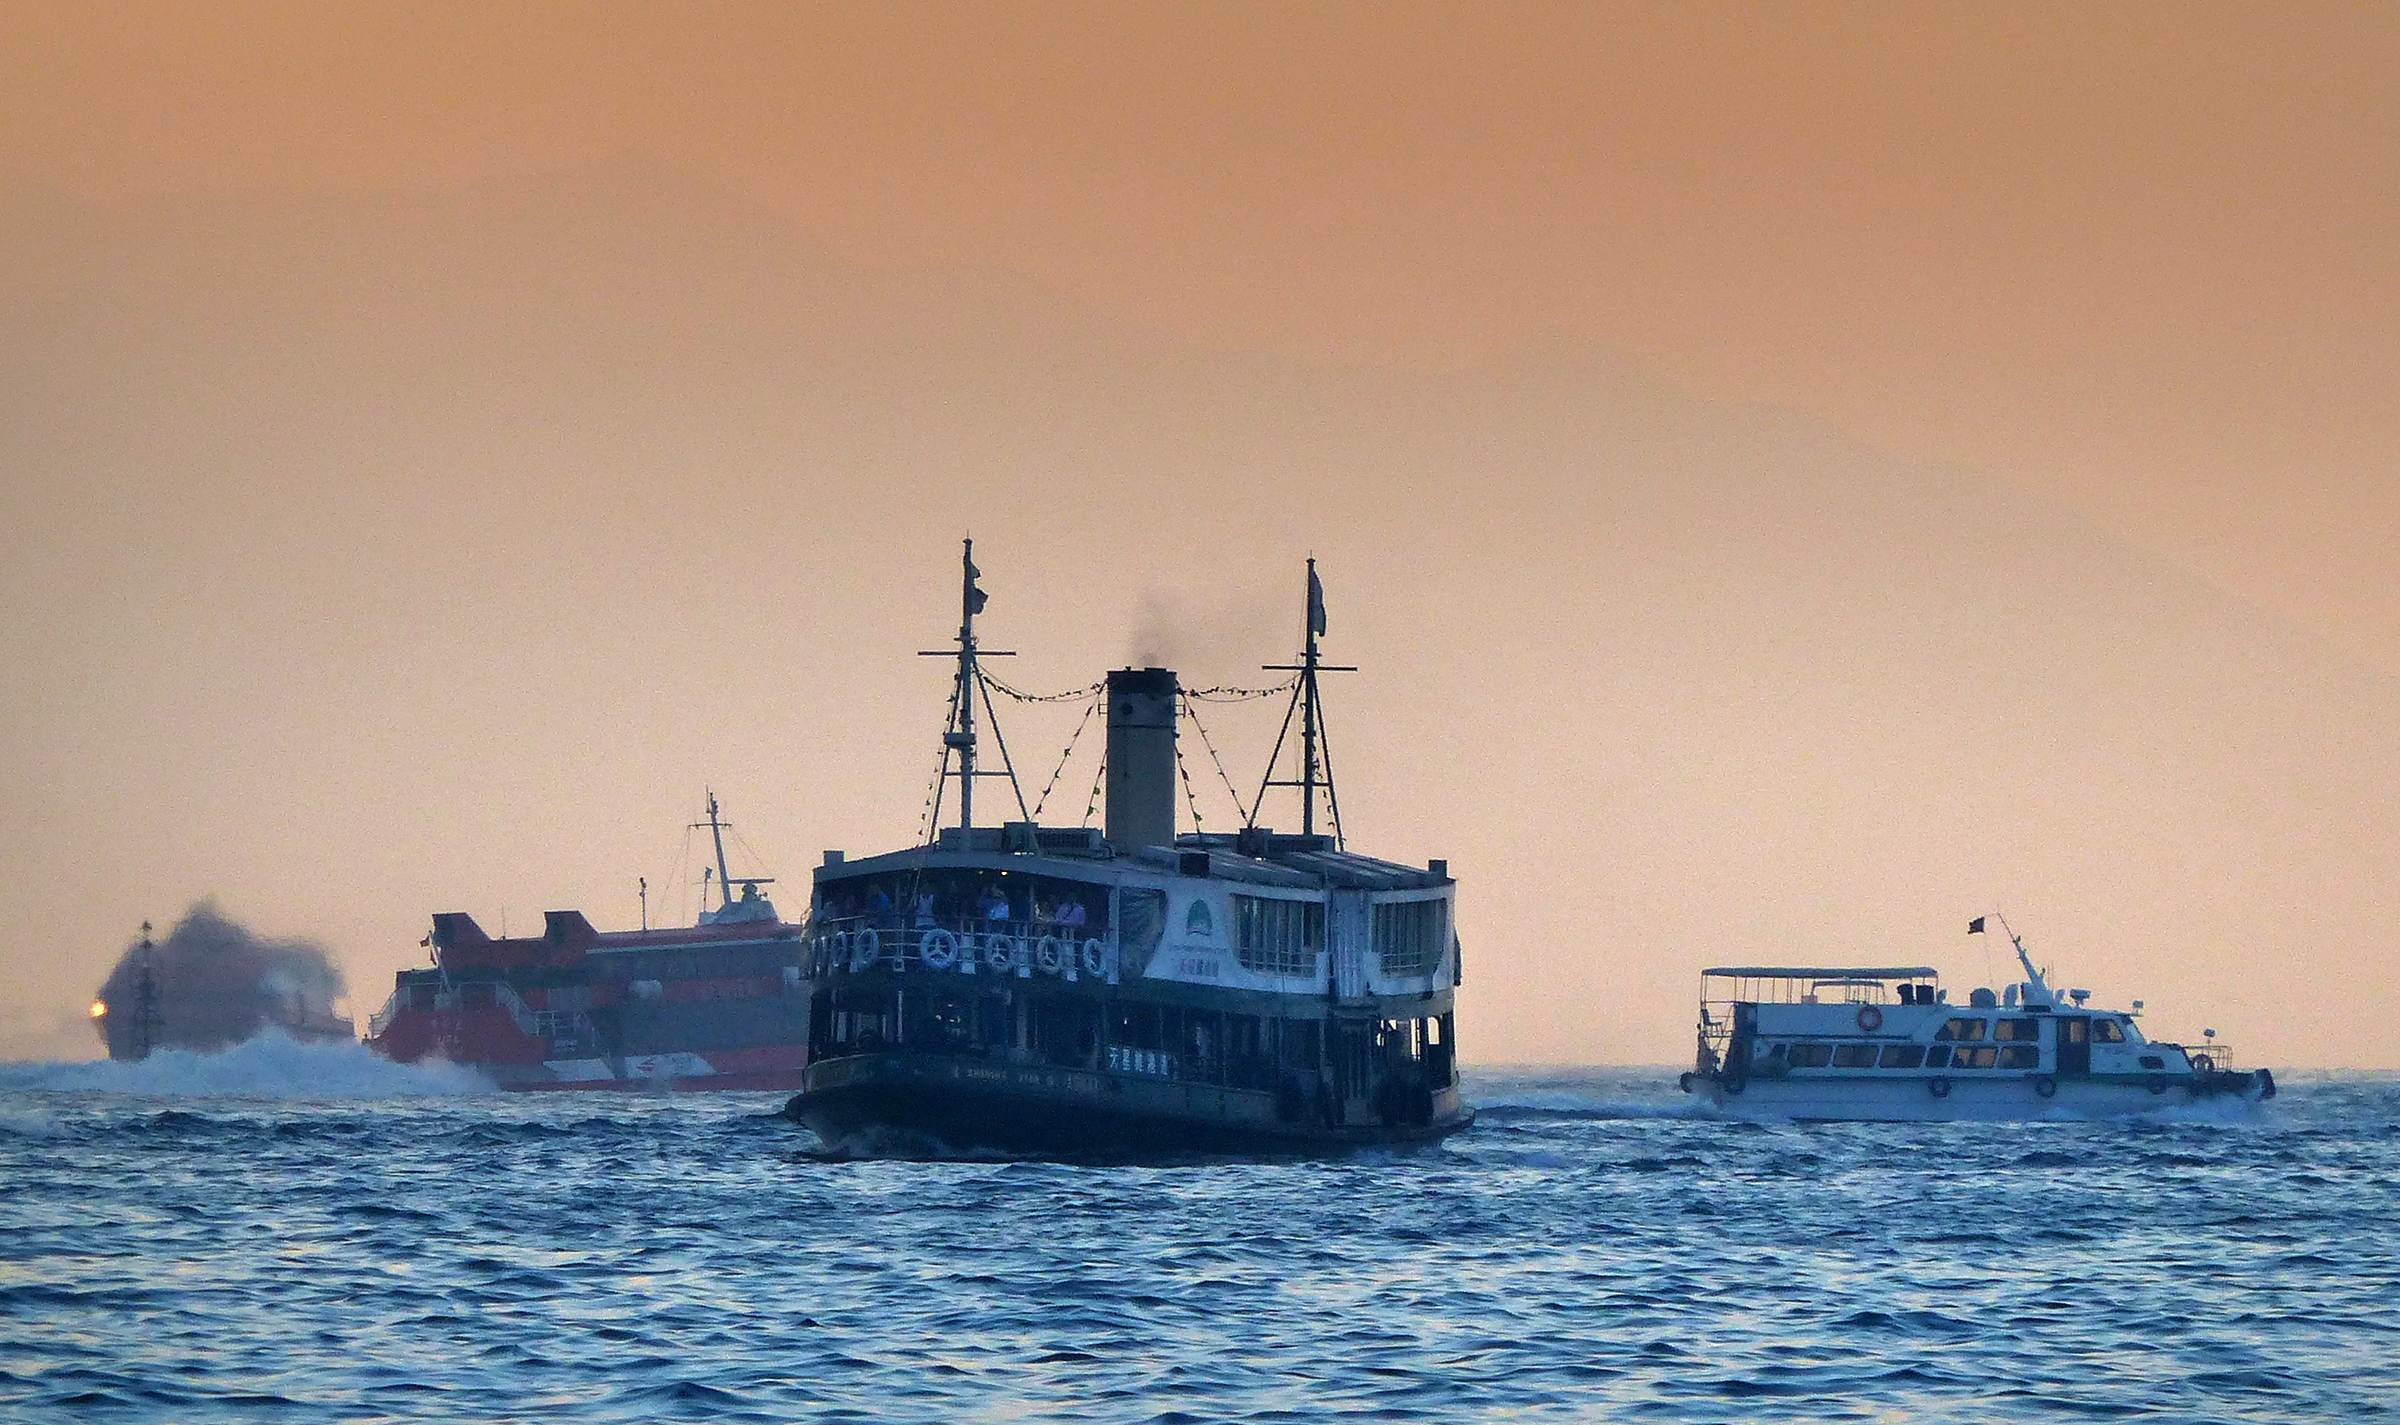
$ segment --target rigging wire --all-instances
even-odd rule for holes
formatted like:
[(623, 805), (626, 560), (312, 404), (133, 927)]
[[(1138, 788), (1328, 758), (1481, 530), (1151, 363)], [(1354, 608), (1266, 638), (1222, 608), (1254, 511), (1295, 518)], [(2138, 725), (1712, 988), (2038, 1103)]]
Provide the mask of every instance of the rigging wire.
[(1063, 692), (1047, 694), (1030, 694), (1014, 688), (993, 675), (979, 670), (982, 681), (988, 686), (1017, 701), (1025, 703), (1051, 703), (1068, 702), (1102, 693), (1105, 686), (1104, 682), (1097, 682)]
[(1037, 823), (1048, 798), (1055, 789), (1081, 734), (1091, 722), (1094, 714), (1104, 702), (1104, 697), (1096, 696), (1086, 703), (1084, 711), (1068, 741), (1049, 781), (1033, 807), (1032, 817)]
[(1181, 747), (1179, 742), (1175, 750), (1176, 766), (1186, 794), (1192, 817), (1195, 835), (1203, 831), (1203, 816)]
[(1271, 687), (1249, 688), (1226, 685), (1182, 690), (1186, 698), (1215, 703), (1229, 703), (1274, 697), (1291, 691), (1298, 685), (1299, 675), (1295, 676)]
[(1196, 709), (1186, 702), (1182, 710), (1184, 716), (1190, 720), (1229, 794), (1235, 810), (1245, 826), (1255, 823), (1255, 815), (1251, 809), (1245, 808), (1223, 762), (1199, 718)]
[(1093, 781), (1086, 809), (1080, 825), (1088, 827), (1099, 807), (1103, 783), (1106, 777), (1107, 765), (1106, 753), (1104, 745), (1099, 767)]

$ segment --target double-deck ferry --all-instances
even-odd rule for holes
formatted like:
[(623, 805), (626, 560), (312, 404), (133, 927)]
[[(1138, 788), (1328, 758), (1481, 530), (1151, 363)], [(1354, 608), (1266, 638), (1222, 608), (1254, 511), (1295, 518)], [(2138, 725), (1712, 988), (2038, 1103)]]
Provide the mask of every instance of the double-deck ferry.
[[(977, 824), (976, 790), (989, 777), (1017, 785), (995, 722), (974, 621), (985, 601), (968, 543), (954, 683), (930, 832), (924, 843), (861, 858), (830, 850), (817, 872), (808, 939), (809, 1037), (803, 1085), (786, 1112), (830, 1142), (891, 1133), (941, 1148), (1077, 1154), (1294, 1151), (1440, 1138), (1473, 1119), (1459, 1092), (1453, 995), (1461, 973), (1452, 917), (1455, 883), (1443, 861), (1410, 866), (1359, 854), (1344, 845), (1318, 689), (1321, 661), (1322, 589), (1310, 564), (1305, 647), (1291, 674), (1285, 736), (1297, 726), (1298, 774), (1278, 781), (1274, 755), (1261, 785), (1300, 792), (1299, 833), (1258, 826), (1255, 801), (1235, 833), (1177, 833), (1178, 725), (1192, 715), (1172, 669), (1116, 669), (1089, 692), (1105, 706), (1104, 825), (1044, 826), (1014, 796), (1019, 819)], [(987, 728), (1002, 768), (978, 765)], [(956, 822), (942, 826), (940, 801), (955, 788)], [(1320, 797), (1332, 816), (1330, 831), (1317, 827)]]
[[(1999, 993), (1976, 987), (1965, 1006), (1951, 1004), (1931, 966), (1732, 966), (1704, 970), (1696, 1068), (1680, 1078), (1683, 1091), (1733, 1117), (1796, 1120), (1932, 1121), (2029, 1119), (2059, 1112), (2088, 1117), (2123, 1115), (2202, 1098), (2270, 1099), (2277, 1091), (2270, 1071), (2233, 1069), (2231, 1051), (2209, 1030), (2201, 1047), (2148, 1040), (2140, 1025), (2141, 1001), (2128, 1012), (2091, 1008), (2087, 991), (2073, 988), (2062, 1003), (2012, 932), (2024, 979)], [(1976, 918), (1969, 933), (1983, 933), (1984, 919)]]

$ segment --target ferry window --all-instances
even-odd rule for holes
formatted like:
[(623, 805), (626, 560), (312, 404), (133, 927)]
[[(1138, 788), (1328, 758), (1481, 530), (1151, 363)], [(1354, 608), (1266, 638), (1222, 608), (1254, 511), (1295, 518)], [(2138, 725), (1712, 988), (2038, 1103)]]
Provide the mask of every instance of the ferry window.
[(1962, 1069), (1977, 1069), (1994, 1067), (1998, 1051), (1992, 1046), (1962, 1047), (1953, 1051), (1950, 1067)]
[(1414, 977), (1430, 973), (1447, 941), (1443, 899), (1379, 903), (1373, 906), (1372, 938), (1382, 975), (1396, 977)]
[(2104, 1043), (2120, 1043), (2124, 1041), (2124, 1033), (2121, 1025), (2113, 1019), (2098, 1019), (2091, 1022), (2091, 1037), (2093, 1041)]
[(2038, 1066), (2038, 1049), (2032, 1044), (2011, 1044), (1999, 1049), (1997, 1067), (2005, 1069), (2030, 1069)]
[(2060, 1042), (2067, 1044), (2083, 1044), (2089, 1042), (2089, 1022), (2079, 1017), (2060, 1020)]
[(1893, 1069), (1914, 1069), (1924, 1062), (1925, 1056), (1924, 1046), (1913, 1044), (1894, 1044), (1883, 1047), (1880, 1061), (1881, 1067)]
[(2000, 1041), (2010, 1041), (2028, 1043), (2034, 1042), (2038, 1037), (2038, 1021), (2032, 1018), (2010, 1018), (1996, 1021), (1993, 1028), (1993, 1039)]
[(1166, 895), (1164, 890), (1127, 888), (1119, 892), (1118, 915), (1122, 961), (1125, 975), (1129, 978), (1138, 977), (1145, 972), (1151, 956), (1163, 935), (1166, 921)]
[(1878, 1046), (1870, 1043), (1836, 1045), (1833, 1056), (1833, 1066), (1849, 1068), (1873, 1067), (1877, 1061)]
[(1324, 943), (1324, 905), (1319, 902), (1236, 895), (1232, 898), (1236, 953), (1240, 965), (1254, 972), (1285, 977), (1314, 977), (1317, 953)]
[(1985, 1037), (1985, 1019), (1963, 1017), (1948, 1019), (1936, 1034), (1936, 1040), (1953, 1042), (1980, 1041)]
[(1934, 1044), (1925, 1051), (1924, 1067), (1937, 1069), (1947, 1067), (1950, 1062), (1951, 1048), (1945, 1044)]
[(2140, 1057), (2140, 1064), (2143, 1068), (2152, 1070), (2163, 1069), (2164, 1065), (2163, 1056), (2144, 1055)]
[(1794, 1068), (1824, 1068), (1831, 1062), (1832, 1046), (1822, 1043), (1796, 1043), (1790, 1046), (1788, 1058), (1789, 1065)]

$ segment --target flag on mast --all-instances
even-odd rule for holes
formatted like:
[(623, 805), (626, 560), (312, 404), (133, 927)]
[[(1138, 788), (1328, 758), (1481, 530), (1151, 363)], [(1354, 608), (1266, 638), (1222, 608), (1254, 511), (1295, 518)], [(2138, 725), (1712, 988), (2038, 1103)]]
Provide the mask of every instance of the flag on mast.
[(1967, 933), (1972, 934), (1985, 933), (1985, 917), (1977, 917), (1970, 921)]
[(1321, 636), (1327, 632), (1327, 621), (1323, 598), (1323, 590), (1311, 560), (1308, 572), (1308, 624), (1310, 633)]

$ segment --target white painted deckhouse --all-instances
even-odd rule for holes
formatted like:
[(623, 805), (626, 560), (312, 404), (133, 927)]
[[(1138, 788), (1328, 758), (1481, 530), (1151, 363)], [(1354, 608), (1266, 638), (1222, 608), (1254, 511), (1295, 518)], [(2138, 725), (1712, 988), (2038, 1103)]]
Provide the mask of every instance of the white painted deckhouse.
[(2091, 1008), (2086, 990), (2070, 990), (2062, 1003), (2014, 934), (2009, 935), (2025, 977), (2000, 993), (1976, 987), (1965, 1005), (1953, 1005), (1927, 966), (1726, 966), (1703, 971), (1696, 1067), (1680, 1079), (1683, 1090), (1731, 1116), (1757, 1119), (1907, 1121), (2031, 1119), (2044, 1116), (2114, 1116), (2209, 1097), (2273, 1098), (2276, 1088), (2268, 1070), (2238, 1071), (2211, 1029), (2201, 1047), (2150, 1041), (2140, 1028), (2141, 1001), (2126, 1011)]
[[(830, 1141), (897, 1131), (946, 1147), (1083, 1154), (1292, 1151), (1440, 1137), (1472, 1122), (1459, 1094), (1453, 996), (1461, 974), (1447, 864), (1404, 865), (1356, 853), (1344, 844), (1318, 685), (1322, 664), (1323, 595), (1311, 561), (1304, 652), (1284, 671), (1291, 696), (1282, 734), (1240, 831), (1177, 833), (1178, 727), (1194, 717), (1172, 669), (1120, 668), (1088, 691), (1105, 709), (1104, 825), (1044, 826), (1027, 810), (996, 721), (974, 620), (986, 601), (968, 542), (963, 576), (954, 685), (926, 841), (862, 858), (830, 850), (818, 870), (808, 930), (809, 1038), (803, 1085), (786, 1112)], [(1259, 805), (1275, 787), (1299, 792), (1300, 831), (1281, 834), (1258, 824)], [(1001, 781), (1018, 819), (979, 825), (976, 792), (987, 778)], [(1287, 744), (1296, 754), (1296, 775), (1276, 777)], [(984, 766), (986, 738), (1001, 766)]]

